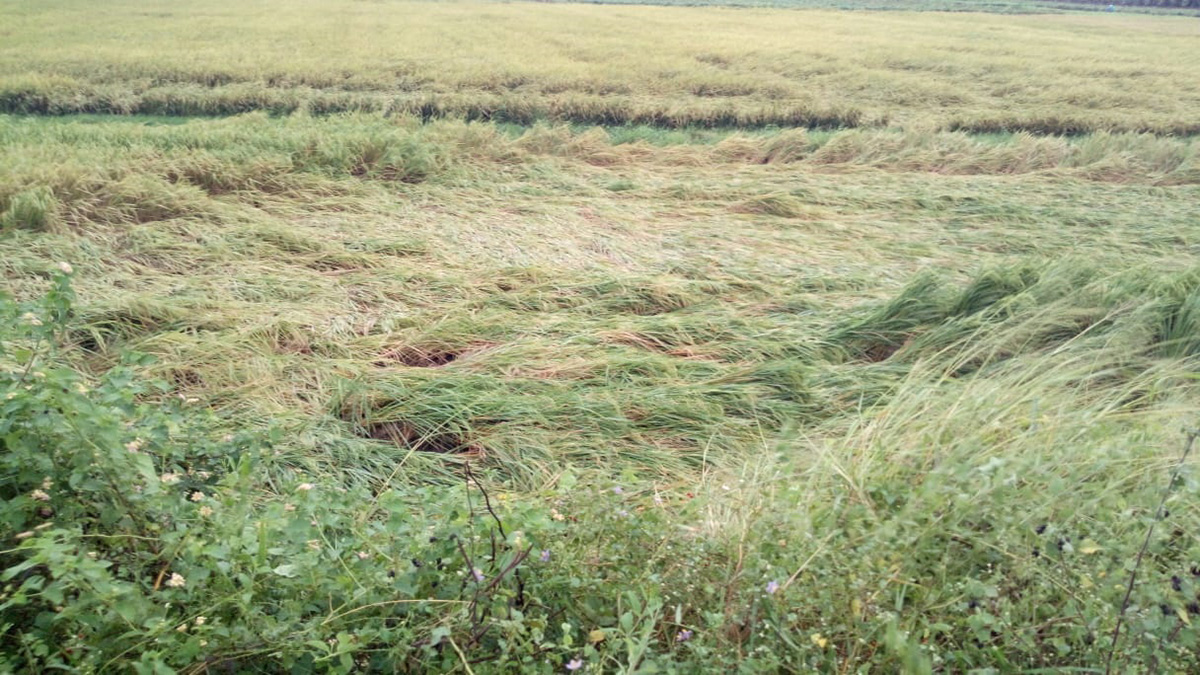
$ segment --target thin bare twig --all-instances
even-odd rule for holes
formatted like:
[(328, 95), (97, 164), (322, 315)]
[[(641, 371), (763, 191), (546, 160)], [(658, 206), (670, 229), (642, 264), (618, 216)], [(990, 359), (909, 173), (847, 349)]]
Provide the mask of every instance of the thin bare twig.
[(1200, 430), (1193, 430), (1188, 432), (1182, 455), (1173, 470), (1142, 545), (1138, 553), (1133, 567), (1130, 574), (1126, 590), (1113, 634), (1112, 641), (1106, 664), (1105, 675), (1111, 675), (1114, 656), (1117, 648), (1124, 617), (1129, 605), (1139, 569), (1142, 561), (1151, 541), (1156, 525), (1164, 518), (1166, 500), (1167, 501), (1197, 438), (1200, 437)]
[[(474, 482), (483, 496), (485, 508), (496, 524), (496, 529), (504, 540), (508, 540), (502, 520), (495, 511), (490, 501), (490, 497), (486, 489), (472, 471), (469, 461), (465, 466), (466, 475), (470, 481)], [(515, 600), (517, 606), (521, 607), (525, 606), (524, 582), (519, 569), (514, 569), (514, 577), (517, 583), (517, 592)], [(491, 541), (493, 545), (492, 557), (493, 561), (497, 560), (497, 554), (494, 533)], [(526, 557), (529, 552), (519, 556), (518, 563)]]

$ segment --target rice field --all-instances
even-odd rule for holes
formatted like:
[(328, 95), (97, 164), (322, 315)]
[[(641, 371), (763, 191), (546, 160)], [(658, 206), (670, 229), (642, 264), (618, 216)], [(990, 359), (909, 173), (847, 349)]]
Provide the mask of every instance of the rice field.
[(262, 109), (273, 113), (366, 111), (529, 124), (537, 120), (606, 125), (644, 124), (672, 127), (894, 127), (977, 132), (1024, 131), (1046, 134), (1079, 134), (1098, 130), (1195, 134), (1200, 93), (1200, 60), (1194, 48), (1198, 26), (1182, 18), (1121, 13), (1002, 16), (962, 13), (795, 11), (627, 6), (267, 0), (250, 6), (222, 1), (186, 10), (164, 1), (112, 2), (100, 13), (81, 3), (8, 4), (4, 10), (6, 35), (0, 46), (0, 112), (63, 114), (229, 115)]
[(1200, 668), (1200, 512), (1191, 446), (1200, 410), (1200, 149), (1196, 139), (1200, 28), (1192, 18), (1110, 13), (1009, 14), (503, 3), (342, 2), (82, 3), (0, 3), (0, 508), (0, 670), (16, 672), (914, 672), (1190, 672)]

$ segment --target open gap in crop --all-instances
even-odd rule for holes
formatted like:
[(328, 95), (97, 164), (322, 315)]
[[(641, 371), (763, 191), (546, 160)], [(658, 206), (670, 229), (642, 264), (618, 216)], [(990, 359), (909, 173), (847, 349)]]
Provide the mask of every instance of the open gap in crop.
[(400, 421), (373, 422), (357, 428), (358, 435), (368, 439), (390, 443), (402, 447), (410, 448), (416, 451), (482, 457), (485, 453), (484, 447), (472, 441), (462, 434), (447, 431), (431, 432), (423, 432), (407, 422)]
[(883, 342), (877, 342), (865, 348), (861, 351), (861, 360), (872, 363), (879, 363), (887, 360), (902, 348), (904, 344), (899, 344)]
[(424, 346), (406, 345), (389, 349), (381, 353), (379, 359), (374, 363), (378, 367), (387, 367), (391, 365), (401, 365), (409, 367), (426, 368), (436, 368), (448, 365), (465, 357), (482, 351), (493, 346), (489, 343), (479, 343), (460, 348), (455, 348), (443, 346)]

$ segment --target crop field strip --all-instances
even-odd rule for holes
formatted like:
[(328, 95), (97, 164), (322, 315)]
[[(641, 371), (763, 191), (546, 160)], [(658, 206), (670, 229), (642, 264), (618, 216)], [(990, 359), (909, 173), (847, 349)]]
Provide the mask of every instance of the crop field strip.
[(1194, 48), (1198, 26), (1178, 18), (1135, 15), (1082, 14), (987, 17), (979, 14), (806, 12), (621, 6), (267, 0), (252, 7), (222, 1), (183, 11), (170, 2), (113, 2), (99, 15), (71, 2), (7, 4), (0, 53), (0, 112), (45, 114), (98, 113), (165, 115), (227, 115), (261, 109), (275, 113), (361, 111), (455, 117), (527, 124), (540, 119), (587, 124), (732, 127), (799, 126), (811, 128), (888, 125), (982, 132), (1023, 130), (1041, 134), (1076, 134), (1099, 130), (1189, 134), (1200, 130), (1200, 58)]
[[(709, 145), (614, 144), (605, 132), (540, 126), (514, 138), (488, 125), (456, 122), (398, 124), (375, 116), (273, 120), (263, 114), (150, 128), (130, 121), (7, 120), (0, 128), (9, 218), (40, 223), (36, 232), (13, 231), (4, 246), (4, 277), (21, 295), (39, 288), (36, 271), (49, 256), (77, 261), (86, 327), (77, 336), (95, 366), (128, 347), (160, 357), (159, 373), (181, 389), (252, 420), (283, 417), (341, 439), (401, 419), (415, 436), (489, 451), (497, 469), (530, 480), (558, 460), (654, 465), (672, 474), (706, 455), (738, 458), (763, 432), (795, 420), (829, 416), (855, 396), (830, 390), (816, 417), (812, 401), (791, 401), (771, 414), (756, 367), (790, 367), (797, 379), (818, 359), (831, 318), (841, 310), (894, 292), (923, 269), (941, 269), (960, 279), (986, 268), (1058, 257), (1183, 270), (1194, 262), (1200, 201), (1196, 152), (1190, 140), (1119, 134), (1071, 140), (1016, 136), (979, 142), (962, 133), (835, 132), (726, 137)], [(385, 391), (428, 388), (423, 394), (342, 403), (347, 380)], [(712, 419), (670, 420), (670, 415), (715, 405)], [(721, 414), (747, 405), (741, 420)]]

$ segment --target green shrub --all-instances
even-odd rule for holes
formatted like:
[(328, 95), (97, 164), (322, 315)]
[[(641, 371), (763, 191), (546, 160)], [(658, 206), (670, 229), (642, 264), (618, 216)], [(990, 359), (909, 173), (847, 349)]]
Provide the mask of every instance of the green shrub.
[(92, 381), (63, 366), (55, 351), (72, 309), (69, 275), (57, 272), (50, 293), (37, 305), (0, 302), (0, 538), (12, 543), (0, 556), (4, 568), (0, 598), (0, 669), (165, 672), (200, 663), (258, 670), (345, 671), (354, 667), (443, 669), (462, 658), (460, 649), (512, 659), (556, 651), (533, 633), (548, 617), (527, 588), (532, 537), (512, 527), (548, 532), (554, 523), (540, 506), (505, 508), (506, 520), (480, 518), (481, 487), (346, 488), (333, 479), (262, 485), (260, 467), (272, 458), (273, 432), (226, 435), (217, 420), (194, 401), (169, 396), (165, 383), (143, 381), (134, 373), (147, 359), (127, 354), (122, 364)]

